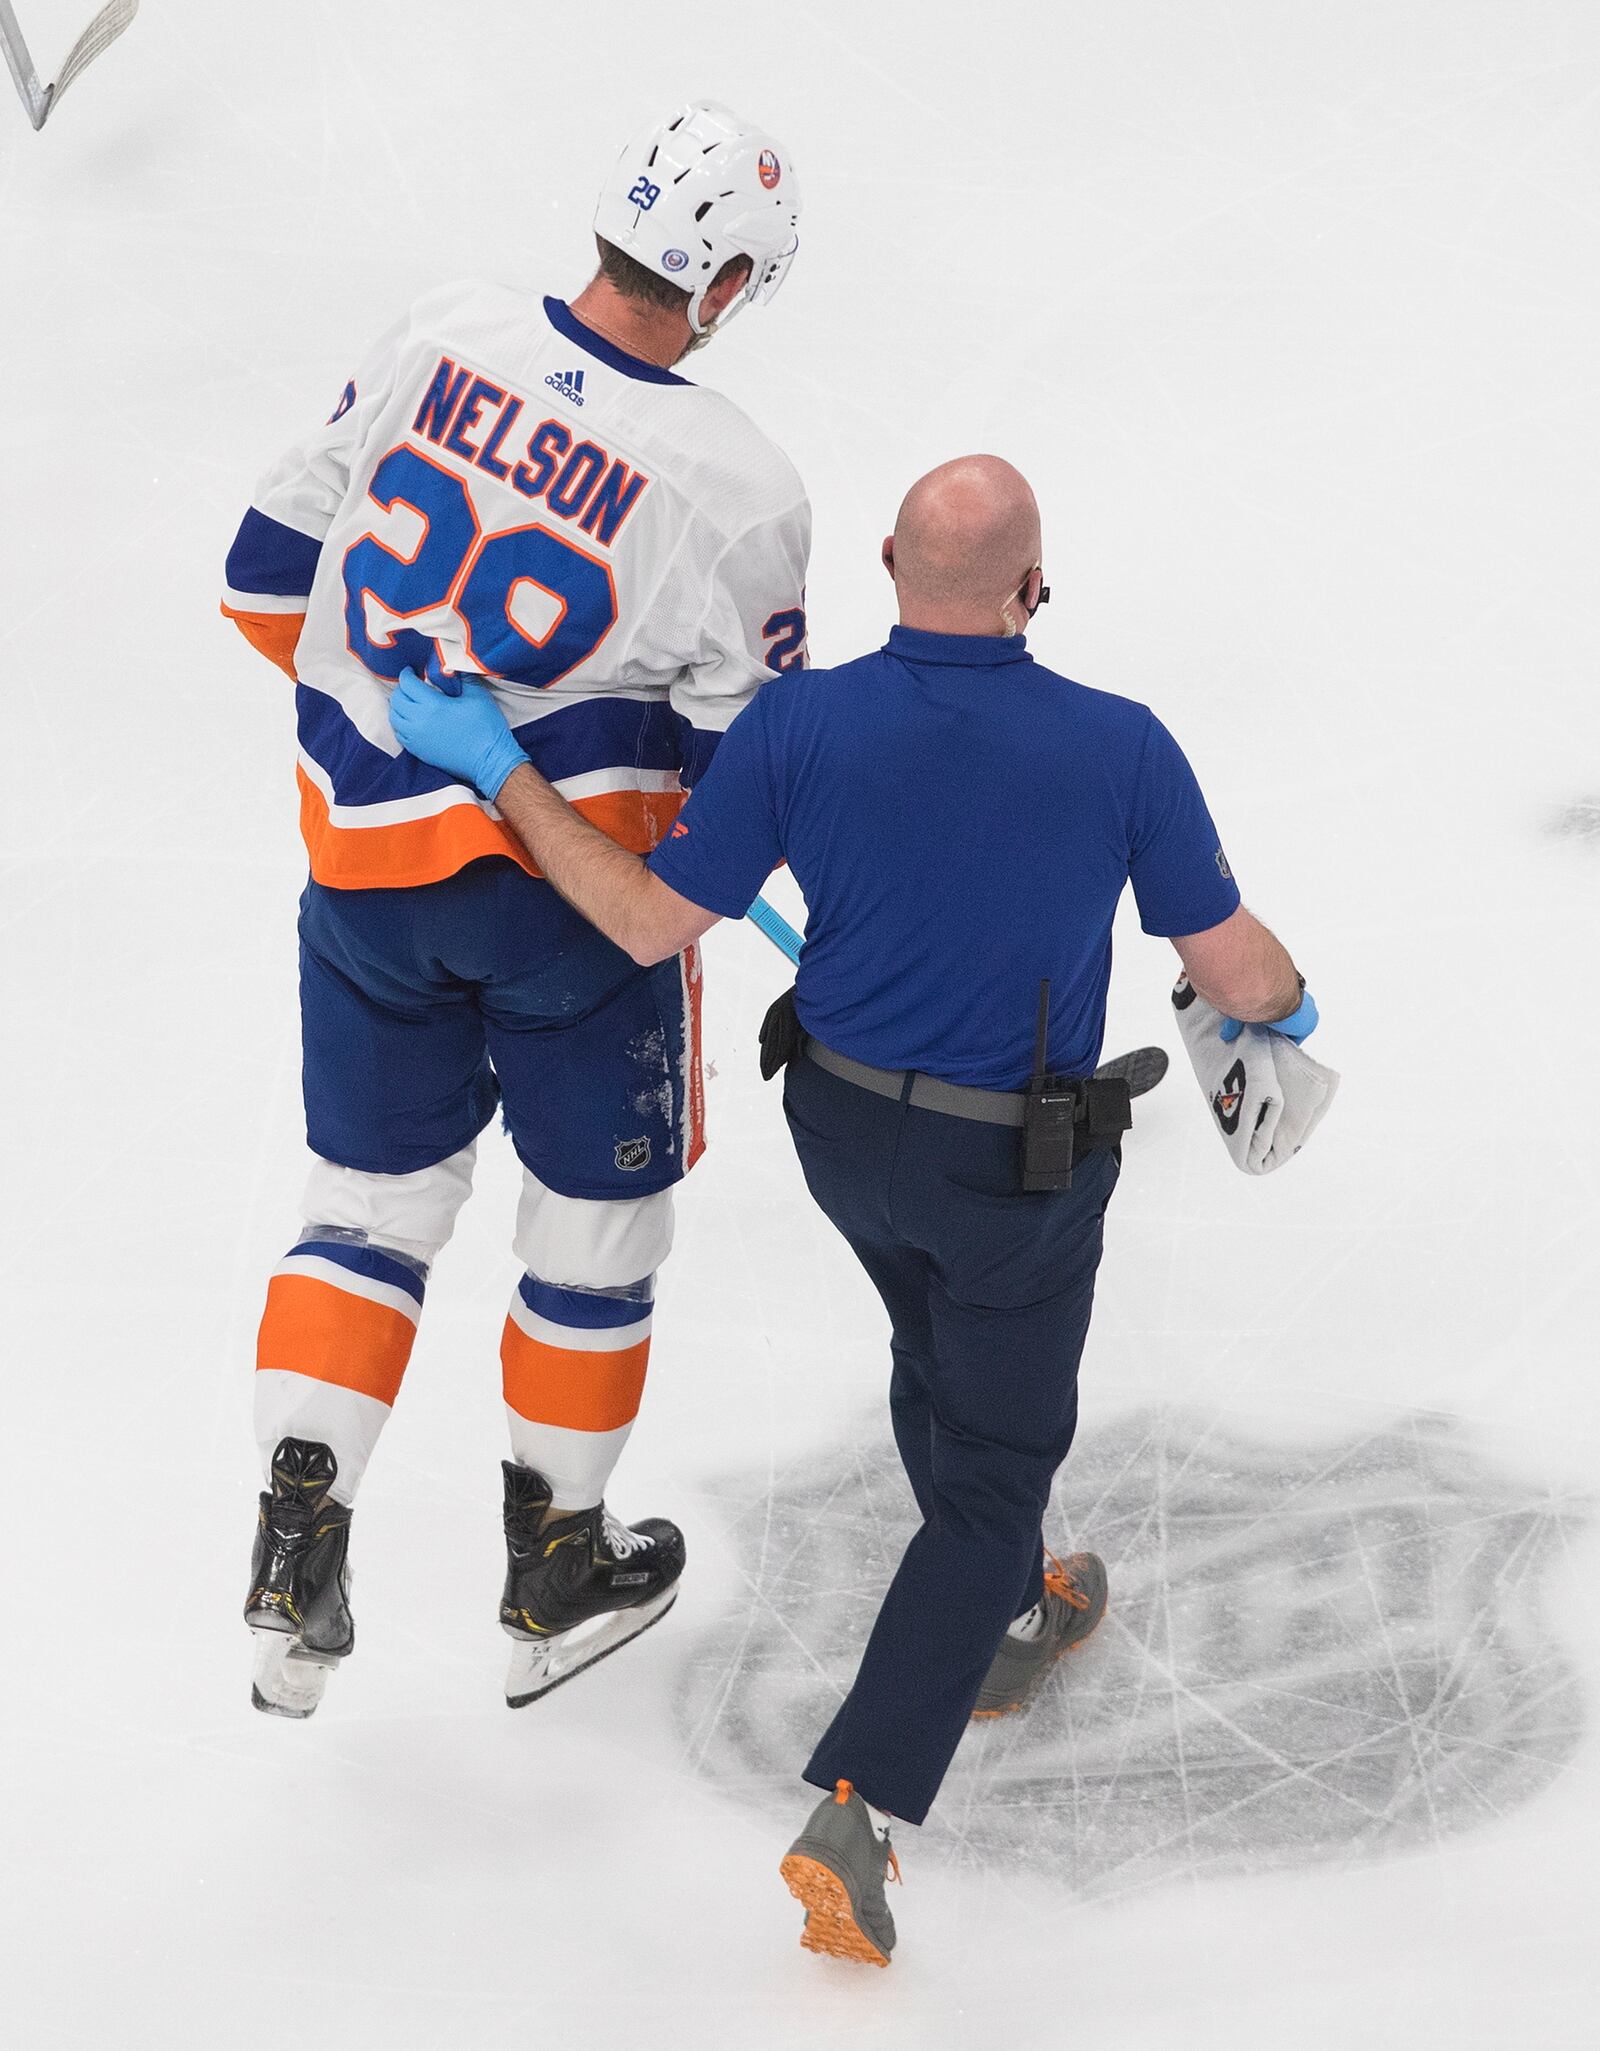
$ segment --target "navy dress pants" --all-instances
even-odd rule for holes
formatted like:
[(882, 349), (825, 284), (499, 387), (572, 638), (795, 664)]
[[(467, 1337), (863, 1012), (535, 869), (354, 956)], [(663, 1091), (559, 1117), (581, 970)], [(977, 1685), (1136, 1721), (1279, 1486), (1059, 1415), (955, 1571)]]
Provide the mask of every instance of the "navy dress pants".
[(1028, 1194), (1020, 1191), (1019, 1132), (914, 1107), (841, 1080), (802, 1057), (786, 1069), (785, 1110), (808, 1186), (871, 1277), (892, 1320), (891, 1412), (896, 1439), (922, 1518), (887, 1591), (855, 1681), (805, 1769), (805, 1780), (827, 1791), (846, 1778), (867, 1801), (910, 1823), (923, 1821), (970, 1717), (981, 1683), (1007, 1626), (1042, 1597), (1042, 1525), (1055, 1473), (1068, 1452), (1076, 1425), (1078, 1365), (1089, 1322), (1105, 1212), (1119, 1172), (1119, 1156), (1103, 1147), (1080, 1157), (1070, 1190)]

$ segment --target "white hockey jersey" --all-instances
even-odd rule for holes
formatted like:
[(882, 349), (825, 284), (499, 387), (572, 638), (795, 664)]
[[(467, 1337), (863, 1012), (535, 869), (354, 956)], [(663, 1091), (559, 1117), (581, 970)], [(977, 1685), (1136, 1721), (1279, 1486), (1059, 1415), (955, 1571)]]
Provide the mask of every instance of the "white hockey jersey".
[(803, 663), (810, 508), (792, 464), (729, 400), (616, 348), (557, 300), (469, 284), (426, 296), (376, 348), (325, 427), (289, 451), (261, 482), (228, 558), (224, 612), (297, 682), (302, 824), (316, 879), (332, 887), (402, 887), (438, 880), (487, 853), (531, 863), (488, 802), (400, 749), (387, 721), (387, 694), (404, 665), (483, 673), (531, 760), (579, 810), (621, 844), (644, 854), (660, 840), (720, 735), (770, 672)]

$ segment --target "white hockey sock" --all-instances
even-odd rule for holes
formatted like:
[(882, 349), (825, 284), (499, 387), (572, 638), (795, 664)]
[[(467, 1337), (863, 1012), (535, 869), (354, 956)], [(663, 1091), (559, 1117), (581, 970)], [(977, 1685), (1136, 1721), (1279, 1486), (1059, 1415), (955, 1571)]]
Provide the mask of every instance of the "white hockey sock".
[(892, 1819), (889, 1815), (866, 1802), (866, 1805), (875, 1835), (881, 1839), (888, 1840)]
[(639, 1407), (650, 1348), (653, 1276), (615, 1291), (553, 1286), (525, 1273), (511, 1304), (502, 1339), (503, 1388), (514, 1460), (542, 1474), (551, 1486), (553, 1506), (565, 1514), (599, 1504)]
[(415, 1338), (428, 1272), (424, 1259), (370, 1240), (364, 1232), (318, 1224), (309, 1226), (272, 1275), (258, 1337), (254, 1411), (263, 1472), (270, 1486), (274, 1448), (286, 1435), (326, 1443), (334, 1452), (338, 1475), (331, 1494), (349, 1505), (397, 1396)]

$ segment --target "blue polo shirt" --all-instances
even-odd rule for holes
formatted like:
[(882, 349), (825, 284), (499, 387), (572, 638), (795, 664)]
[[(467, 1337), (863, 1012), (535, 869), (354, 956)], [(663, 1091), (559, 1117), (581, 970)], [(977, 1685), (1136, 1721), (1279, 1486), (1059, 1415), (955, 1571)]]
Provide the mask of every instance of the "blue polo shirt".
[(794, 671), (765, 685), (733, 724), (650, 867), (674, 891), (720, 916), (741, 916), (779, 862), (788, 861), (808, 906), (795, 995), (801, 1024), (832, 1049), (883, 1068), (912, 1069), (976, 1087), (1019, 1089), (1031, 1070), (1040, 980), (1050, 979), (1049, 1066), (1057, 1073), (1087, 1075), (1100, 1058), (1116, 902), (1131, 880), (1145, 931), (1166, 937), (1202, 931), (1226, 919), (1241, 902), (1199, 786), (1178, 745), (1146, 706), (1084, 687), (1034, 662), (1022, 638), (944, 636), (895, 626), (884, 649), (833, 670)]

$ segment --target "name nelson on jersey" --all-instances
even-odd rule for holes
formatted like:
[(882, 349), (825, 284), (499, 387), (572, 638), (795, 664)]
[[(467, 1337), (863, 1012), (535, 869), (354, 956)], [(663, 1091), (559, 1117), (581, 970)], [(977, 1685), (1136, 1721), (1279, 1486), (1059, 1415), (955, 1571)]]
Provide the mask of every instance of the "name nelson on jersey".
[[(226, 559), (224, 609), (250, 642), (295, 681), (302, 827), (316, 881), (331, 888), (403, 888), (440, 880), (483, 856), (527, 859), (476, 790), (396, 749), (387, 725), (387, 692), (403, 669), (464, 668), (492, 680), (523, 749), (563, 796), (618, 843), (641, 855), (656, 846), (732, 718), (774, 668), (803, 661), (808, 508), (793, 470), (725, 400), (613, 348), (559, 301), (472, 287), (418, 303), (346, 388), (332, 420), (289, 448), (258, 485)], [(518, 355), (520, 388), (488, 367), (511, 324), (536, 353)], [(611, 427), (599, 399), (624, 388), (593, 376), (597, 364), (627, 383), (626, 426)], [(702, 528), (717, 546), (685, 546)]]
[(442, 355), (412, 424), (413, 431), (551, 511), (609, 547), (651, 482), (592, 439), (574, 440), (572, 431), (559, 419), (545, 418), (527, 439), (519, 458), (502, 457), (528, 407), (524, 398)]

